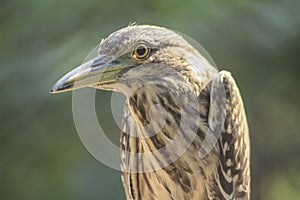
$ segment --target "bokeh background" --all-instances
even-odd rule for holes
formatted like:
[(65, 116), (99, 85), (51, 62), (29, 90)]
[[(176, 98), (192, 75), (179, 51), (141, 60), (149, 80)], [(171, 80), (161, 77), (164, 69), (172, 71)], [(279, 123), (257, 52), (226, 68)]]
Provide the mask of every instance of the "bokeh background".
[[(0, 7), (0, 135), (0, 200), (63, 199), (125, 199), (119, 172), (105, 166), (93, 158), (83, 146), (76, 132), (72, 116), (72, 96), (70, 92), (51, 96), (48, 92), (53, 83), (65, 73), (81, 63), (87, 54), (99, 43), (100, 39), (132, 22), (164, 26), (187, 34), (203, 45), (213, 58), (219, 68), (231, 71), (239, 84), (245, 103), (251, 132), (252, 146), (252, 199), (281, 200), (300, 199), (300, 80), (299, 76), (300, 72), (300, 0), (272, 0), (206, 1), (190, 0), (167, 1), (93, 0), (88, 1), (66, 0), (0, 0)], [(114, 142), (118, 143), (119, 131), (113, 120), (110, 109), (110, 92), (97, 91), (97, 109), (99, 120)]]

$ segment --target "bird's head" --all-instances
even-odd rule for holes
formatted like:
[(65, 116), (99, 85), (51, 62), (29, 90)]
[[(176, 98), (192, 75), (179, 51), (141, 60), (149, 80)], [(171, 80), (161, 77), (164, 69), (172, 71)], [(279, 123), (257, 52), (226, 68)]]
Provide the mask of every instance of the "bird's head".
[(93, 59), (81, 65), (65, 75), (53, 86), (50, 92), (55, 93), (67, 91), (85, 87), (95, 87), (100, 89), (115, 90), (125, 93), (126, 88), (130, 88), (134, 85), (139, 85), (149, 81), (158, 81), (170, 79), (177, 79), (174, 76), (187, 80), (196, 82), (200, 80), (205, 85), (217, 70), (209, 63), (205, 57), (182, 36), (175, 32), (165, 28), (155, 26), (143, 25), (138, 26), (130, 26), (114, 32), (100, 43), (99, 51), (99, 55)]

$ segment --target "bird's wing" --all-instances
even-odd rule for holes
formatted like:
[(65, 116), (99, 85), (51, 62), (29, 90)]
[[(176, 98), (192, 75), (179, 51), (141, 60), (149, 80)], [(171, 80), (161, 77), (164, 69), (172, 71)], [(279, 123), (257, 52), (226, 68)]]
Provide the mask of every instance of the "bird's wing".
[(226, 101), (226, 115), (223, 130), (220, 139), (218, 140), (220, 161), (216, 175), (222, 195), (229, 196), (232, 194), (235, 199), (249, 199), (250, 193), (250, 168), (249, 164), (250, 150), (250, 143), (248, 127), (243, 102), (238, 88), (233, 78), (229, 72), (223, 71), (219, 73), (225, 89)]
[[(221, 199), (250, 199), (250, 168), (249, 164), (250, 150), (250, 144), (248, 127), (243, 102), (238, 88), (233, 78), (229, 72), (221, 71), (219, 74), (219, 80), (224, 87), (225, 102), (224, 104), (226, 108), (225, 111), (222, 129), (217, 142), (217, 148), (219, 156), (219, 160), (217, 165), (217, 169), (215, 173), (215, 178), (217, 186), (219, 189), (219, 195), (223, 197)], [(211, 101), (209, 115), (209, 127), (214, 119), (210, 117), (211, 112), (217, 112), (218, 106), (212, 106), (213, 104)]]

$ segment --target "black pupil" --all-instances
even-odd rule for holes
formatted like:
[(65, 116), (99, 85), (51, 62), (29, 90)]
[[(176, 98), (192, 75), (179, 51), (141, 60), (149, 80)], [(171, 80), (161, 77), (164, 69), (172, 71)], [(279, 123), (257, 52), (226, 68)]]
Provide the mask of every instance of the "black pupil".
[(142, 46), (143, 47), (138, 47), (136, 51), (136, 52), (138, 55), (139, 56), (144, 56), (146, 52), (146, 48)]

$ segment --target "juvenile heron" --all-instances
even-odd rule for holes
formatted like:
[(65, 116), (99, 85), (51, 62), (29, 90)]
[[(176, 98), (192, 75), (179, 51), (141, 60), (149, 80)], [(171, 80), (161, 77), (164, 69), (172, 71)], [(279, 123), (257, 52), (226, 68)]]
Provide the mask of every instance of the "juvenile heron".
[(237, 85), (229, 72), (223, 71), (219, 72), (195, 47), (179, 34), (165, 28), (145, 25), (126, 27), (112, 34), (101, 42), (98, 56), (70, 72), (60, 79), (53, 87), (50, 92), (54, 93), (67, 91), (85, 87), (94, 87), (99, 89), (119, 91), (125, 94), (126, 100), (124, 110), (123, 125), (120, 140), (122, 179), (127, 199), (250, 199), (250, 170), (249, 163), (250, 149), (248, 128), (243, 103)]

